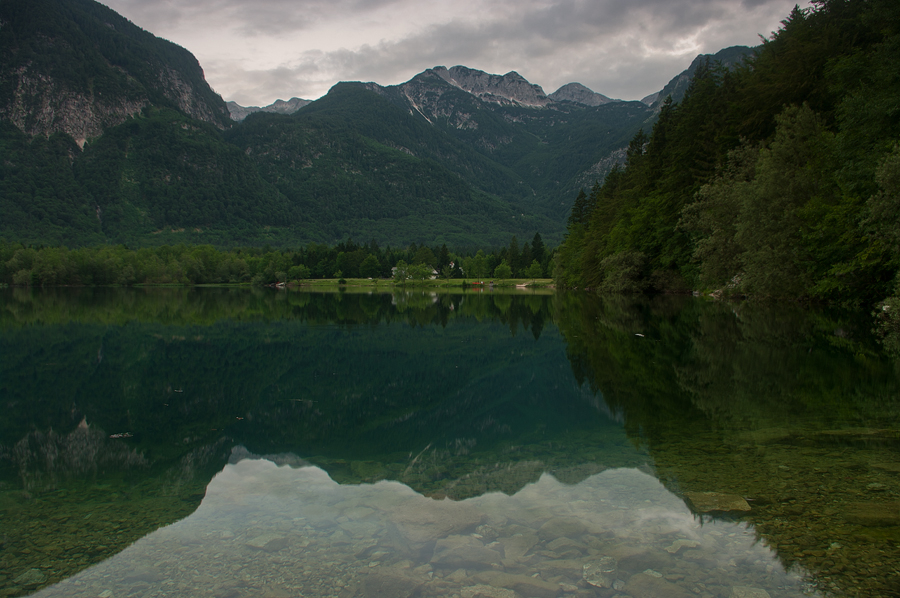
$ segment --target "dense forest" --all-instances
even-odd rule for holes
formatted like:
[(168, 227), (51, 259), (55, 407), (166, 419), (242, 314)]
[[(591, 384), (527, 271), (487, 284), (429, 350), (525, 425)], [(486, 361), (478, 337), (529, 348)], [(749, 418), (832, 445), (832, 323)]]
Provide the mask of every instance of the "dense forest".
[[(718, 293), (797, 298), (870, 306), (896, 292), (900, 251), (900, 99), (900, 4), (887, 0), (816, 0), (808, 10), (796, 7), (777, 30), (739, 67), (728, 71), (709, 61), (696, 71), (681, 103), (665, 102), (649, 136), (642, 131), (629, 144), (625, 168), (616, 169), (600, 184), (578, 194), (568, 221), (566, 237), (557, 254), (554, 273), (560, 286), (597, 289), (604, 292), (679, 291), (698, 289)], [(895, 298), (881, 305), (885, 315), (900, 307)]]
[(360, 245), (349, 239), (334, 246), (312, 243), (295, 250), (284, 250), (267, 247), (248, 247), (224, 250), (208, 245), (168, 245), (135, 249), (120, 245), (100, 245), (71, 249), (64, 247), (29, 247), (0, 240), (0, 283), (22, 286), (74, 286), (156, 284), (230, 284), (239, 283), (270, 284), (289, 281), (331, 278), (394, 278), (396, 273), (393, 269), (398, 266), (404, 281), (410, 278), (431, 278), (435, 273), (442, 278), (541, 278), (548, 275), (554, 252), (545, 246), (540, 233), (535, 233), (532, 239), (520, 245), (516, 235), (511, 238), (508, 245), (492, 251), (450, 251), (446, 244), (436, 247), (412, 244), (404, 248), (381, 247), (375, 240)]

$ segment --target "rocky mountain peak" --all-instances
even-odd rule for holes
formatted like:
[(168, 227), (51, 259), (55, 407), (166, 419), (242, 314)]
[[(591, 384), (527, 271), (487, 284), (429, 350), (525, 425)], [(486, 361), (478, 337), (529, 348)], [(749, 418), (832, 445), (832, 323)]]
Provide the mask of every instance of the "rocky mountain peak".
[(574, 82), (560, 87), (557, 91), (547, 96), (554, 101), (568, 101), (579, 104), (589, 106), (599, 106), (610, 102), (615, 101), (601, 94), (595, 92), (580, 83)]
[(282, 114), (292, 114), (307, 104), (311, 103), (311, 100), (294, 97), (287, 101), (279, 99), (273, 103), (264, 107), (252, 106), (244, 107), (232, 101), (226, 102), (231, 117), (235, 122), (239, 122), (251, 114), (257, 112), (264, 112)]
[(511, 71), (504, 75), (495, 75), (462, 66), (455, 66), (449, 69), (439, 66), (429, 70), (452, 85), (476, 96), (485, 101), (501, 104), (510, 104), (531, 107), (542, 107), (552, 102), (540, 86), (530, 83), (515, 71)]

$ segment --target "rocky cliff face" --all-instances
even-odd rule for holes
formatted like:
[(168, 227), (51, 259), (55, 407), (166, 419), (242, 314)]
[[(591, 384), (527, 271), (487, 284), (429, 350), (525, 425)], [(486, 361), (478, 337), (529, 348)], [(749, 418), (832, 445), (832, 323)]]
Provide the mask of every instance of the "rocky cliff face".
[(412, 109), (432, 123), (436, 119), (446, 119), (450, 126), (460, 130), (479, 128), (473, 117), (483, 104), (476, 96), (449, 81), (433, 68), (418, 75), (411, 80), (395, 88)]
[(462, 66), (455, 66), (450, 69), (440, 66), (429, 70), (452, 85), (470, 93), (485, 101), (501, 104), (510, 104), (531, 107), (543, 107), (551, 102), (539, 85), (531, 84), (514, 70), (504, 75), (494, 75)]
[(615, 101), (601, 94), (595, 92), (577, 82), (573, 82), (560, 87), (557, 91), (547, 96), (554, 101), (568, 101), (587, 106), (599, 106), (610, 102)]
[(209, 102), (204, 96), (204, 91), (211, 91), (203, 78), (198, 82), (180, 70), (164, 64), (156, 73), (162, 93), (179, 110), (186, 115), (198, 120), (215, 124), (220, 129), (225, 127), (223, 120), (229, 118), (227, 108), (221, 98), (217, 96), (218, 102)]
[(122, 98), (109, 102), (94, 95), (77, 92), (48, 76), (20, 69), (17, 75), (12, 100), (0, 108), (0, 118), (8, 120), (26, 134), (33, 136), (41, 135), (46, 136), (59, 132), (70, 135), (82, 148), (87, 138), (100, 136), (106, 128), (120, 124), (130, 116), (141, 111), (148, 103), (147, 98), (135, 99)]
[(195, 58), (186, 50), (146, 32), (107, 8), (91, 0), (4, 0), (0, 6), (0, 119), (7, 120), (29, 136), (68, 133), (83, 147), (85, 140), (102, 134), (105, 129), (117, 125), (151, 105), (168, 106), (194, 118), (224, 128), (230, 124), (228, 112), (221, 98), (210, 89)]

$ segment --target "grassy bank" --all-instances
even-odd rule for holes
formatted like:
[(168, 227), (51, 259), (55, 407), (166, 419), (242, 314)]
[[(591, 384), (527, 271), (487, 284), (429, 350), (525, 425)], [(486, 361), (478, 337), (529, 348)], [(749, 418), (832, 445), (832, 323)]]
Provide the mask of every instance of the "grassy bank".
[(459, 279), (409, 280), (402, 284), (390, 279), (372, 279), (352, 278), (350, 279), (323, 279), (291, 281), (286, 285), (291, 288), (312, 289), (362, 288), (368, 290), (423, 289), (466, 290), (474, 291), (511, 290), (521, 290), (528, 291), (554, 289), (553, 279), (513, 279), (476, 281)]

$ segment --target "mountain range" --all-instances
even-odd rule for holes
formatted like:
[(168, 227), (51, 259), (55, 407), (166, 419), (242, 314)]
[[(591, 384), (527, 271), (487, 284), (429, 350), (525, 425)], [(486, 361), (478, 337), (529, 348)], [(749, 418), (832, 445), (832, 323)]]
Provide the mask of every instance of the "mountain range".
[[(330, 243), (350, 237), (403, 246), (411, 242), (469, 247), (505, 245), (511, 235), (529, 236), (538, 231), (552, 244), (561, 239), (572, 200), (579, 188), (591, 186), (624, 158), (625, 148), (638, 131), (652, 128), (662, 98), (681, 99), (691, 71), (677, 75), (663, 91), (641, 102), (614, 100), (573, 82), (548, 95), (514, 71), (498, 76), (462, 66), (430, 68), (397, 86), (355, 82), (339, 83), (316, 102), (294, 98), (261, 108), (226, 103), (206, 84), (200, 64), (187, 50), (154, 36), (94, 0), (5, 0), (0, 7), (0, 201), (0, 238), (32, 244), (124, 243), (134, 246), (181, 242), (223, 245)], [(751, 50), (730, 47), (711, 58), (732, 66)]]

